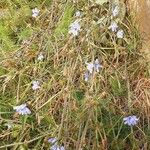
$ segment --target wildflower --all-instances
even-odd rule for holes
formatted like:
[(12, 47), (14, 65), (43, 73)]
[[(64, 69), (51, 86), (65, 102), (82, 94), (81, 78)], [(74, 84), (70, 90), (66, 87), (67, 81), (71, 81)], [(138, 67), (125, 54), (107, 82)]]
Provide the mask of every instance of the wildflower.
[(119, 6), (117, 6), (112, 10), (112, 14), (114, 18), (115, 17), (119, 14)]
[(49, 149), (52, 150), (65, 150), (64, 146), (60, 146), (56, 144), (55, 144)]
[(16, 110), (16, 112), (22, 115), (26, 115), (31, 114), (31, 112), (29, 108), (28, 108), (26, 104), (24, 104), (17, 106), (13, 107), (14, 110)]
[(96, 59), (94, 64), (94, 68), (96, 72), (99, 72), (99, 69), (102, 68), (102, 64), (101, 66), (98, 59)]
[(126, 124), (130, 126), (132, 126), (136, 125), (139, 119), (140, 118), (138, 118), (134, 115), (132, 116), (130, 116), (123, 118), (124, 124)]
[(48, 139), (48, 142), (52, 144), (53, 144), (50, 149), (51, 150), (65, 150), (64, 146), (62, 146), (58, 145), (57, 140), (58, 142), (57, 138), (52, 138)]
[[(99, 72), (99, 69), (102, 68), (102, 64), (101, 66), (98, 59), (96, 59), (94, 63), (90, 62), (92, 63), (86, 63), (87, 65), (87, 69), (92, 75), (93, 69), (97, 72)], [(87, 76), (87, 75), (86, 74), (86, 76)]]
[(80, 17), (81, 16), (81, 12), (79, 11), (78, 10), (75, 14), (76, 17)]
[(40, 85), (39, 81), (33, 81), (32, 84), (32, 89), (35, 90), (40, 89)]
[(33, 9), (32, 10), (32, 17), (36, 18), (39, 14), (40, 10), (36, 8), (35, 8)]
[(71, 23), (69, 31), (69, 34), (73, 34), (73, 36), (77, 36), (80, 30), (80, 25), (78, 20), (74, 21), (73, 23)]
[(117, 33), (117, 38), (123, 38), (124, 34), (124, 31), (123, 30), (119, 30)]
[(89, 80), (89, 73), (87, 71), (84, 75), (84, 80), (87, 81)]
[(43, 54), (41, 52), (38, 56), (37, 60), (40, 61), (42, 61), (44, 58)]
[(48, 139), (48, 142), (53, 144), (57, 142), (57, 138), (52, 138)]
[(87, 65), (87, 70), (92, 74), (94, 68), (94, 64), (92, 62), (90, 63), (86, 63)]
[(110, 23), (112, 24), (107, 28), (110, 29), (113, 31), (111, 32), (116, 32), (118, 27), (117, 23), (114, 21)]

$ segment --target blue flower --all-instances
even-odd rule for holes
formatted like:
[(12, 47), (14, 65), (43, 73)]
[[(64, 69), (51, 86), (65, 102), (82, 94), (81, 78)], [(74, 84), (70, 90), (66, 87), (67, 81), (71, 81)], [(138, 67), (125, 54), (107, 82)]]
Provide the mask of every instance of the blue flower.
[(39, 81), (32, 81), (32, 89), (34, 90), (36, 90), (40, 89), (40, 85)]
[(52, 150), (65, 150), (64, 146), (60, 146), (56, 144), (55, 144), (49, 149)]
[(53, 144), (57, 142), (57, 138), (51, 138), (47, 140), (49, 141), (48, 142), (52, 144)]
[(94, 64), (94, 68), (96, 72), (99, 72), (99, 69), (103, 67), (99, 62), (99, 61), (100, 60), (96, 59)]
[(29, 108), (28, 108), (26, 104), (24, 104), (17, 106), (13, 107), (14, 110), (16, 110), (16, 112), (22, 115), (26, 115), (31, 114), (31, 112)]
[(114, 18), (115, 17), (119, 14), (119, 6), (115, 6), (116, 7), (112, 10), (112, 14)]
[(39, 14), (40, 12), (40, 10), (36, 8), (32, 9), (32, 17), (36, 18)]
[(94, 68), (94, 64), (92, 62), (90, 63), (86, 63), (87, 67), (87, 70), (90, 71), (88, 72), (92, 74)]
[(84, 80), (87, 82), (89, 80), (89, 76), (90, 77), (88, 72), (87, 71), (84, 75)]
[(78, 20), (74, 21), (73, 23), (71, 23), (69, 31), (69, 34), (73, 34), (73, 36), (77, 36), (79, 34), (80, 28), (81, 28)]
[(86, 63), (87, 67), (87, 69), (91, 75), (93, 72), (94, 69), (96, 72), (99, 72), (99, 69), (102, 68), (102, 65), (100, 64), (98, 59), (96, 59), (94, 63), (90, 62), (91, 63)]
[(110, 26), (107, 28), (112, 30), (112, 32), (116, 32), (118, 27), (117, 23), (114, 21), (112, 21)]
[(58, 139), (56, 138), (52, 138), (48, 139), (48, 142), (53, 145), (51, 146), (50, 150), (65, 150), (64, 146), (62, 146), (58, 145), (58, 141), (57, 143)]
[(140, 118), (138, 118), (134, 115), (132, 116), (130, 116), (123, 118), (124, 124), (126, 124), (130, 126), (132, 126), (136, 125), (139, 119)]

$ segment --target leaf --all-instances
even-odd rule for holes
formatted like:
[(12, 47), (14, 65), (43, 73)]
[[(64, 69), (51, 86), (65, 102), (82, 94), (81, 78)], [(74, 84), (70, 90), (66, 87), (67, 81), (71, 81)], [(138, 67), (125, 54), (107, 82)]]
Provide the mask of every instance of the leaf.
[(84, 92), (82, 91), (76, 91), (73, 93), (73, 97), (78, 101), (82, 101), (80, 100), (84, 99)]
[(56, 36), (60, 36), (61, 34), (66, 35), (67, 35), (69, 26), (72, 20), (72, 18), (73, 10), (74, 10), (72, 6), (68, 5), (65, 9), (62, 17), (60, 21), (58, 22), (57, 27), (55, 30), (55, 34)]

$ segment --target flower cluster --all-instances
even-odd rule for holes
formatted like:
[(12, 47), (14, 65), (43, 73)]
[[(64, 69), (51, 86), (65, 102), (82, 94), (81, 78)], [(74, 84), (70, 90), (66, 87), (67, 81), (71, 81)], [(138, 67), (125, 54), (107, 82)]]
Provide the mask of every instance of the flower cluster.
[(92, 74), (94, 70), (97, 72), (99, 72), (99, 69), (102, 68), (102, 65), (100, 64), (98, 59), (96, 59), (93, 64), (92, 62), (90, 63), (86, 63), (87, 67), (87, 70)]
[(57, 140), (58, 142), (57, 138), (51, 138), (47, 141), (51, 144), (53, 145), (51, 146), (50, 150), (65, 150), (64, 146), (62, 146), (58, 145), (58, 144)]
[(87, 81), (88, 81), (88, 80), (90, 76), (91, 73), (92, 75), (93, 71), (99, 72), (100, 70), (101, 67), (102, 69), (102, 65), (100, 64), (98, 59), (96, 59), (93, 64), (91, 61), (90, 63), (86, 63), (87, 67), (87, 72), (85, 73), (84, 80)]
[[(124, 31), (121, 29), (117, 31), (118, 27), (119, 29), (117, 22), (113, 21), (111, 21), (111, 23), (109, 27), (108, 28), (109, 30), (110, 28), (112, 32), (117, 32), (116, 36), (117, 34), (117, 38), (122, 39), (124, 36)], [(119, 6), (116, 6), (112, 11), (112, 16), (115, 17), (119, 14)]]
[(31, 114), (31, 112), (29, 108), (28, 108), (26, 104), (21, 104), (23, 105), (15, 106), (13, 107), (14, 111), (15, 109), (17, 113), (21, 115), (26, 115)]
[[(122, 39), (124, 36), (124, 31), (122, 29), (116, 30), (119, 28), (117, 23), (114, 21), (112, 21), (110, 27), (109, 25), (108, 29), (111, 29), (112, 32), (118, 32), (116, 34), (117, 38)], [(134, 115), (126, 117), (123, 118), (123, 120), (124, 124), (129, 126), (133, 126), (137, 124), (139, 120), (139, 118), (138, 118)], [(112, 16), (115, 17), (119, 15), (120, 8), (118, 7), (120, 6), (115, 6), (112, 11)]]

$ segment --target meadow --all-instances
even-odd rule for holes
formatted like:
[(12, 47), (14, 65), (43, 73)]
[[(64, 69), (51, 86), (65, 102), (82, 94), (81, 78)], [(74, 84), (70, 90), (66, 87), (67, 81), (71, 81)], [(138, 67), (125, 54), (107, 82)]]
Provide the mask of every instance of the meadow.
[(0, 0), (0, 149), (5, 150), (107, 150), (150, 150), (150, 94), (149, 63), (140, 51), (142, 39), (139, 33), (138, 28), (133, 15), (129, 12), (127, 7), (124, 2), (117, 0), (112, 1), (104, 0), (4, 0)]

